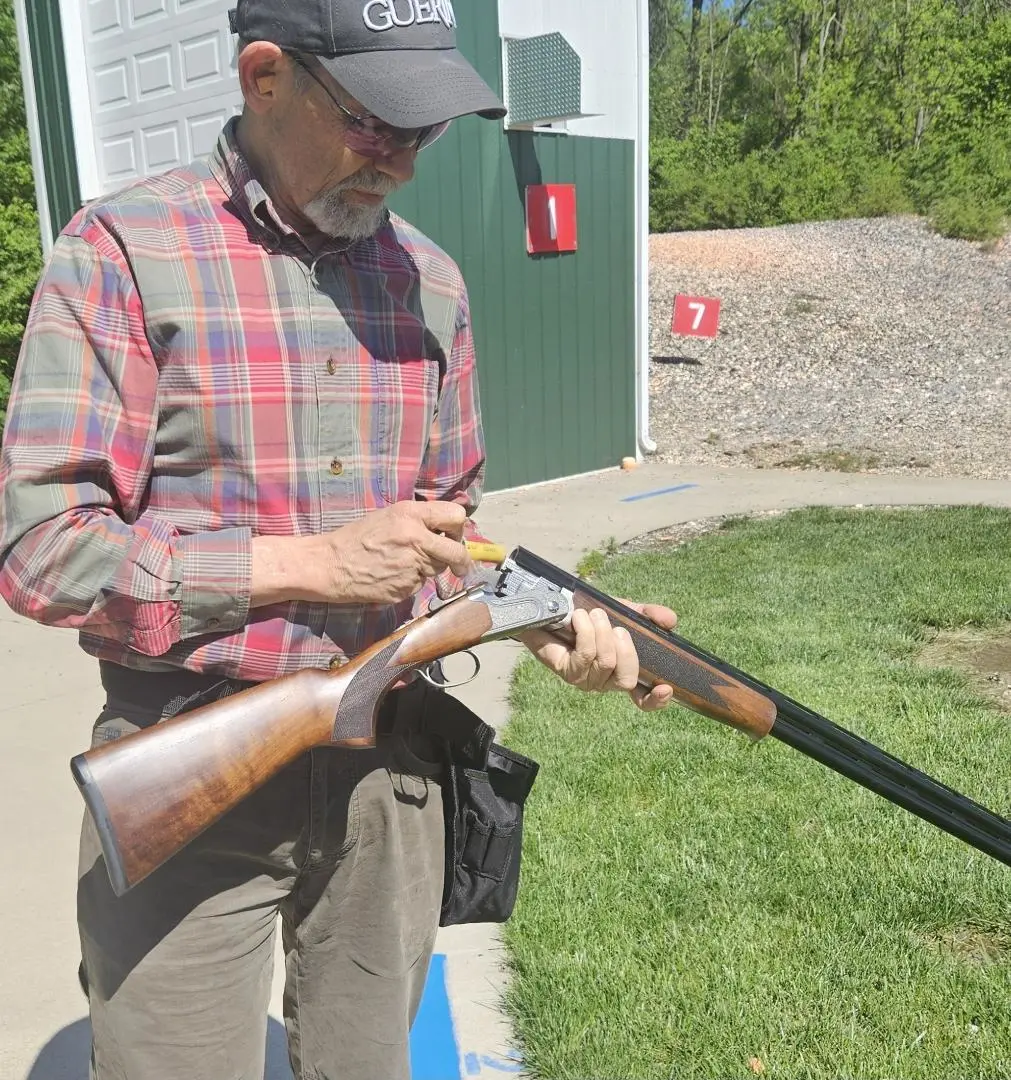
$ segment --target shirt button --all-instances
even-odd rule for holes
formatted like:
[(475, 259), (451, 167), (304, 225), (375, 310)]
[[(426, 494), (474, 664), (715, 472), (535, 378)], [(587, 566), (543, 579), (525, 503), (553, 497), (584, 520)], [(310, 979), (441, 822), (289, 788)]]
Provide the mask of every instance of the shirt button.
[(343, 474), (344, 469), (343, 462), (335, 457), (330, 464), (330, 472), (335, 476), (339, 476)]
[(336, 373), (337, 367), (337, 363), (334, 357), (332, 356), (328, 358), (326, 366), (329, 374), (332, 375)]

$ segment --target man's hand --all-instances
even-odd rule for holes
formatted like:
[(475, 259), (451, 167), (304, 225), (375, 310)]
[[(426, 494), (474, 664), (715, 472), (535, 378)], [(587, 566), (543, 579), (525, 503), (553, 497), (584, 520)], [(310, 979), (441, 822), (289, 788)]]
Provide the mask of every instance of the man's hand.
[[(606, 613), (598, 608), (588, 613), (580, 609), (573, 613), (571, 627), (576, 639), (571, 648), (544, 631), (530, 631), (520, 636), (521, 640), (538, 659), (567, 683), (589, 692), (627, 691), (635, 704), (645, 712), (666, 707), (673, 699), (673, 690), (669, 685), (659, 684), (650, 691), (638, 686), (639, 662), (631, 635), (622, 627), (612, 627)], [(644, 615), (662, 629), (669, 630), (676, 626), (678, 616), (670, 609), (660, 605), (640, 604), (622, 599), (624, 604)]]
[(315, 537), (256, 537), (253, 542), (253, 571), (252, 606), (295, 600), (329, 603), (391, 604), (414, 596), (427, 581), (448, 569), (463, 578), (473, 565), (462, 539), (467, 511), (455, 502), (400, 502), (373, 512), (346, 526)]

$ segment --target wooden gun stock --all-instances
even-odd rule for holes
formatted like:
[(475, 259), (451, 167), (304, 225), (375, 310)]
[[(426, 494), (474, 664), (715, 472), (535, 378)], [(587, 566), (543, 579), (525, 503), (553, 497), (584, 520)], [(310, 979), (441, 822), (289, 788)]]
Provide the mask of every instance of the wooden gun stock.
[(492, 628), (488, 606), (463, 598), (416, 620), (335, 671), (308, 669), (259, 685), (76, 756), (71, 763), (72, 772), (96, 824), (113, 890), (120, 896), (311, 747), (326, 745), (360, 748), (374, 746), (379, 705), (390, 688), (406, 674), (430, 662), (475, 645)]

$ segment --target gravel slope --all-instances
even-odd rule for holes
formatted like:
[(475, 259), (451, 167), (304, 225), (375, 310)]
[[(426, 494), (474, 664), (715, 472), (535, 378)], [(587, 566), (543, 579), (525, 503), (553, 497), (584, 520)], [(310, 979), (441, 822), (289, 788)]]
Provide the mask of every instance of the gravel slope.
[[(814, 223), (773, 228), (656, 235), (651, 238), (651, 432), (661, 460), (683, 464), (847, 468), (995, 478), (1011, 478), (1011, 241), (992, 249), (936, 236), (917, 218), (895, 218)], [(723, 300), (718, 338), (672, 337), (670, 325), (675, 293), (713, 295)]]

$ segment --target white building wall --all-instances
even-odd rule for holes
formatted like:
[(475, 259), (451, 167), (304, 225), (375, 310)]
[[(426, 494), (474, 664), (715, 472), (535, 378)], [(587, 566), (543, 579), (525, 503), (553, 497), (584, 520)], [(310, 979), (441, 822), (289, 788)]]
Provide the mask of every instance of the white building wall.
[(598, 115), (567, 123), (567, 131), (577, 135), (635, 140), (638, 132), (638, 53), (637, 32), (638, 0), (499, 0), (500, 31), (503, 37), (529, 37), (559, 31), (580, 56), (582, 63), (582, 112)]

